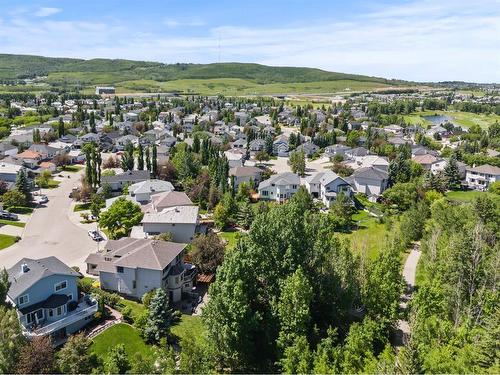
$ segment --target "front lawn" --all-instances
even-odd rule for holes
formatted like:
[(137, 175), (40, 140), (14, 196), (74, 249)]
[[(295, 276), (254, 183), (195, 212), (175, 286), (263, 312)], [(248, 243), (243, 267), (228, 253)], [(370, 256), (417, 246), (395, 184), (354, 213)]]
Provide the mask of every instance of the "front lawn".
[(25, 223), (21, 222), (14, 221), (10, 220), (0, 219), (0, 224), (5, 225), (9, 225), (19, 227), (25, 227)]
[(134, 356), (136, 352), (146, 357), (153, 355), (153, 349), (144, 342), (140, 335), (138, 330), (128, 324), (120, 323), (109, 328), (94, 338), (90, 349), (100, 358), (102, 359), (106, 358), (108, 351), (112, 348), (119, 344), (123, 344), (130, 360)]
[(61, 168), (61, 170), (66, 172), (75, 173), (81, 171), (83, 168), (83, 166), (79, 165), (69, 165)]
[(18, 238), (19, 237), (2, 234), (0, 234), (0, 250), (2, 250), (12, 245), (17, 242)]
[(83, 211), (91, 209), (90, 208), (91, 203), (89, 202), (87, 203), (80, 203), (75, 205), (73, 209), (74, 212), (78, 212)]
[(53, 179), (50, 179), (47, 183), (47, 185), (43, 187), (45, 188), (52, 189), (59, 187), (60, 183), (61, 182)]
[(7, 211), (12, 213), (28, 215), (33, 213), (33, 209), (32, 207), (18, 206), (7, 207)]
[(171, 333), (175, 336), (181, 341), (182, 339), (190, 334), (198, 340), (204, 338), (204, 327), (200, 316), (186, 315), (183, 314), (179, 323), (171, 327)]

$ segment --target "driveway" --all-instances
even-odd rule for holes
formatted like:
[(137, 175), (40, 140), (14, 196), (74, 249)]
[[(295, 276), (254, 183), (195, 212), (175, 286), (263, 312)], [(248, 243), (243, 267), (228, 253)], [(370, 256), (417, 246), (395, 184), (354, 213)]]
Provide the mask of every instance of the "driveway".
[(47, 204), (36, 209), (27, 222), (22, 240), (10, 247), (0, 251), (0, 267), (10, 267), (24, 257), (37, 259), (49, 256), (55, 256), (70, 266), (78, 266), (81, 271), (85, 271), (84, 261), (88, 254), (97, 250), (97, 243), (91, 240), (87, 233), (87, 229), (94, 228), (90, 225), (86, 226), (78, 223), (78, 225), (69, 220), (72, 200), (68, 197), (73, 187), (79, 185), (80, 173), (63, 173), (60, 186), (55, 189), (43, 189), (43, 193), (48, 196), (49, 200)]

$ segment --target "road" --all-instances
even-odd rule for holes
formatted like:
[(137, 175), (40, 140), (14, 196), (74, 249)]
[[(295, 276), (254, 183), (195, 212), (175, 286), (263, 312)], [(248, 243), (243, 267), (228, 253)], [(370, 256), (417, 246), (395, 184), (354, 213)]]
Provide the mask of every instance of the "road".
[(88, 254), (97, 250), (97, 244), (87, 235), (87, 230), (95, 227), (78, 223), (78, 216), (72, 212), (72, 200), (68, 197), (73, 187), (79, 184), (80, 173), (63, 173), (64, 177), (59, 187), (51, 190), (46, 189), (42, 192), (48, 196), (49, 202), (44, 206), (35, 209), (26, 225), (22, 240), (10, 247), (0, 251), (0, 267), (10, 267), (24, 257), (37, 259), (49, 256), (55, 256), (70, 266), (78, 266), (81, 271), (85, 271), (84, 261)]

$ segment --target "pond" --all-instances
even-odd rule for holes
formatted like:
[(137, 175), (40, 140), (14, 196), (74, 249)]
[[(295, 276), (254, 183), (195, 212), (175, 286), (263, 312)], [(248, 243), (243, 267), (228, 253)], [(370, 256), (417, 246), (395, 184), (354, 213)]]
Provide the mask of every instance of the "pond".
[(447, 122), (453, 123), (453, 119), (451, 117), (444, 115), (425, 115), (427, 116), (422, 116), (424, 119), (430, 122), (434, 125), (438, 125), (443, 124)]

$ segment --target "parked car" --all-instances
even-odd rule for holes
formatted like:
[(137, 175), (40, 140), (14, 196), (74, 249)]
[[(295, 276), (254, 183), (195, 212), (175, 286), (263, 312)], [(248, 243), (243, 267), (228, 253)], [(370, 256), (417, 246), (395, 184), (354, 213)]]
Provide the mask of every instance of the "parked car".
[(16, 214), (5, 211), (0, 211), (0, 219), (11, 220), (15, 221), (19, 220), (18, 216)]
[(43, 204), (47, 203), (49, 201), (47, 196), (45, 195), (38, 195), (40, 196), (36, 196), (34, 200), (35, 200), (36, 203)]
[(100, 232), (96, 230), (90, 230), (89, 229), (88, 234), (92, 239), (93, 240), (98, 242), (104, 240), (104, 239)]

